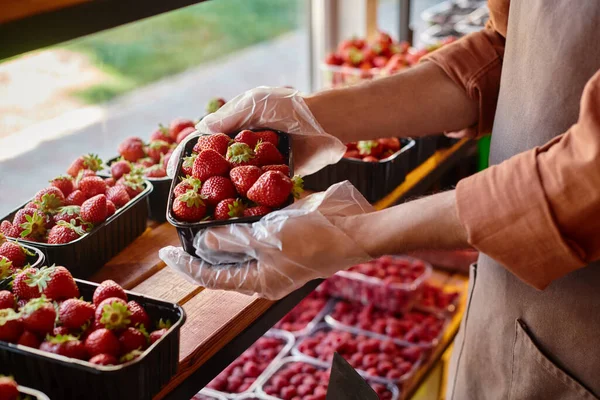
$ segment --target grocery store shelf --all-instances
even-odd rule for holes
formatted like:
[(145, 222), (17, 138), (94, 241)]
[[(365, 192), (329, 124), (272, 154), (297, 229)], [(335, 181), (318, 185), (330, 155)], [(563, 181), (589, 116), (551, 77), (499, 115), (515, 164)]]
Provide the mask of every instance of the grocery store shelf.
[(0, 38), (2, 38), (0, 48), (0, 60), (23, 53), (80, 37), (159, 14), (202, 2), (207, 0), (147, 0), (143, 2), (132, 0), (64, 0), (56, 1), (42, 0), (32, 1), (10, 0), (0, 0)]

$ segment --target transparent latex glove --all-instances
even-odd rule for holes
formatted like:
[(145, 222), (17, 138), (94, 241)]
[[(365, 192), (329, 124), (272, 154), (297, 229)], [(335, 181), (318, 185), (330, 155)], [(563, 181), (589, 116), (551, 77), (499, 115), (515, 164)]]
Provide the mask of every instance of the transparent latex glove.
[[(293, 89), (283, 88), (257, 87), (242, 94), (229, 101), (217, 111), (204, 117), (196, 126), (197, 132), (188, 137), (188, 141), (202, 134), (229, 133), (243, 129), (268, 128), (282, 131), (291, 134), (295, 174), (302, 176), (310, 175), (328, 165), (338, 162), (342, 157), (347, 147), (338, 139), (325, 132), (312, 114), (299, 92)], [(175, 151), (168, 165), (168, 176), (174, 177), (179, 156), (185, 144), (185, 140)]]
[(336, 222), (345, 217), (372, 212), (373, 208), (350, 182), (345, 181), (332, 186), (325, 192), (313, 194), (283, 209), (272, 213), (252, 224), (235, 224), (210, 228), (198, 233), (194, 241), (198, 258), (192, 257), (181, 248), (167, 247), (160, 250), (159, 256), (168, 265), (195, 283), (207, 288), (237, 291), (246, 294), (256, 294), (267, 299), (279, 299), (313, 279), (328, 277), (339, 271), (372, 258), (358, 244), (336, 226)]

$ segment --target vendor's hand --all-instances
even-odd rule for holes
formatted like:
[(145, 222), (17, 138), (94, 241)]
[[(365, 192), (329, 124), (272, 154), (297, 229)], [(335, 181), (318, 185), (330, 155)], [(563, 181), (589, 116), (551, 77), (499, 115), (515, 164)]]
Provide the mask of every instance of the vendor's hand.
[(199, 233), (194, 242), (199, 258), (192, 257), (179, 248), (169, 247), (162, 249), (159, 254), (168, 265), (198, 284), (208, 288), (232, 290), (247, 294), (256, 294), (269, 299), (279, 299), (313, 279), (329, 277), (338, 271), (372, 258), (342, 230), (336, 226), (336, 222), (346, 217), (363, 214), (373, 211), (372, 207), (354, 187), (346, 181), (333, 186), (324, 192), (311, 195), (282, 210), (273, 212), (254, 224), (235, 224), (210, 228)]
[[(291, 136), (294, 161), (295, 174), (302, 176), (309, 175), (321, 169), (327, 165), (336, 163), (341, 159), (346, 149), (345, 145), (337, 138), (326, 133), (312, 114), (299, 92), (293, 89), (283, 88), (258, 87), (242, 94), (229, 101), (216, 112), (208, 115), (196, 125), (197, 134), (231, 133), (243, 129), (268, 128), (286, 132)], [(171, 158), (172, 161), (169, 166), (169, 176), (174, 176), (179, 153), (184, 146), (180, 145)]]

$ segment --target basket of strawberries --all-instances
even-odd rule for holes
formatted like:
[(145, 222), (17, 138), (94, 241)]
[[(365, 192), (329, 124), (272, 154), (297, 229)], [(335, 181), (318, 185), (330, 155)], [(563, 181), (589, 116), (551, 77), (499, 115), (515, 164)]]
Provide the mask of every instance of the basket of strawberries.
[(53, 398), (121, 399), (132, 398), (151, 399), (177, 371), (179, 355), (179, 330), (185, 319), (184, 310), (177, 305), (127, 292), (113, 281), (105, 281), (99, 285), (74, 279), (66, 268), (54, 265), (39, 268), (27, 267), (10, 275), (11, 287), (0, 290), (0, 373), (13, 374), (19, 381), (43, 391)]
[(77, 158), (68, 169), (66, 175), (52, 179), (49, 186), (38, 191), (31, 200), (3, 218), (0, 224), (0, 233), (6, 237), (14, 238), (43, 252), (48, 262), (68, 266), (73, 274), (78, 277), (85, 277), (90, 275), (145, 231), (148, 211), (145, 199), (153, 189), (151, 184), (141, 176), (133, 173), (124, 174), (118, 179), (97, 175), (103, 166), (101, 160), (92, 153)]
[(198, 232), (211, 226), (235, 223), (253, 223), (272, 211), (289, 205), (302, 192), (302, 179), (293, 176), (293, 157), (290, 137), (285, 133), (268, 129), (242, 130), (228, 135), (222, 133), (211, 135), (204, 135), (187, 142), (177, 166), (177, 178), (173, 180), (167, 213), (167, 220), (176, 227), (184, 250), (195, 257), (193, 241)]

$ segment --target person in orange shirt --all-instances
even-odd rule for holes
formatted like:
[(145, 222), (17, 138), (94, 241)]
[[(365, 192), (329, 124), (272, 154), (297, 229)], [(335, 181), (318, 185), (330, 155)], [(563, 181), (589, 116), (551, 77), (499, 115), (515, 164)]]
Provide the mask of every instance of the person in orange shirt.
[[(339, 149), (339, 143), (393, 136), (416, 136), (464, 130), (473, 137), (492, 131), (490, 168), (461, 181), (456, 189), (376, 212), (357, 199), (347, 186), (338, 186), (313, 198), (303, 212), (278, 211), (254, 225), (210, 229), (197, 238), (198, 253), (204, 260), (182, 260), (176, 249), (164, 249), (160, 256), (204, 286), (279, 298), (311, 279), (328, 276), (363, 259), (424, 249), (454, 249), (472, 246), (481, 252), (477, 265), (472, 265), (467, 309), (455, 344), (447, 399), (600, 399), (600, 293), (600, 102), (600, 52), (597, 45), (600, 3), (591, 1), (491, 0), (489, 4), (491, 18), (485, 29), (434, 52), (417, 67), (396, 75), (349, 88), (326, 91), (307, 97), (277, 89), (259, 88), (244, 94), (199, 125), (204, 132), (233, 131), (259, 121), (272, 128), (317, 134), (294, 137), (300, 169), (311, 164), (323, 149)], [(237, 263), (231, 267), (214, 267), (224, 261)]]

